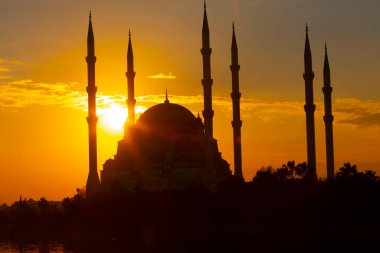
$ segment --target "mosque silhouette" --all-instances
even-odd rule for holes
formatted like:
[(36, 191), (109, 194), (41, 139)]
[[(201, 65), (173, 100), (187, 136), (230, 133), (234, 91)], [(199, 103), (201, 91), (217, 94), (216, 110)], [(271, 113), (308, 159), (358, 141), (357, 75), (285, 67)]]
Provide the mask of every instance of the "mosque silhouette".
[[(86, 186), (87, 196), (95, 194), (101, 190), (109, 190), (115, 187), (119, 187), (125, 190), (177, 190), (195, 186), (201, 186), (214, 191), (219, 183), (228, 180), (235, 180), (244, 181), (242, 170), (242, 162), (240, 104), (239, 77), (238, 48), (236, 40), (234, 24), (232, 31), (231, 59), (232, 89), (231, 93), (233, 118), (231, 123), (233, 130), (234, 160), (234, 173), (231, 172), (229, 163), (223, 159), (213, 135), (213, 122), (214, 112), (212, 108), (212, 90), (213, 80), (211, 76), (211, 61), (210, 34), (205, 4), (202, 31), (202, 44), (201, 53), (203, 60), (203, 78), (201, 82), (203, 87), (204, 105), (203, 115), (204, 123), (199, 115), (197, 117), (185, 107), (170, 102), (167, 94), (164, 102), (153, 106), (144, 112), (136, 122), (135, 117), (135, 109), (136, 101), (134, 91), (134, 80), (136, 73), (134, 67), (134, 59), (130, 32), (128, 45), (127, 62), (128, 100), (127, 98), (128, 116), (124, 128), (124, 136), (118, 143), (117, 152), (113, 159), (109, 159), (104, 163), (100, 181), (97, 168), (97, 150), (96, 127), (97, 123), (96, 106), (95, 64), (96, 60), (94, 38), (90, 12), (87, 44), (88, 84), (87, 88), (88, 98), (89, 153), (89, 172)], [(316, 178), (315, 144), (313, 86), (314, 73), (312, 69), (312, 59), (307, 26), (306, 31), (305, 54), (305, 71), (304, 75), (305, 82), (307, 146), (308, 165)], [(327, 168), (329, 178), (334, 176), (332, 121), (330, 72), (326, 47), (324, 74), (325, 111)]]

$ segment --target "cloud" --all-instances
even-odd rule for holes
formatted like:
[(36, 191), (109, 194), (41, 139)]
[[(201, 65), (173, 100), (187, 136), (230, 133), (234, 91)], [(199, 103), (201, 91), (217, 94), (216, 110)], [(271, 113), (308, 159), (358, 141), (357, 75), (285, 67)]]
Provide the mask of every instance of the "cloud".
[(8, 79), (12, 77), (8, 73), (12, 71), (12, 69), (8, 67), (11, 65), (23, 65), (27, 64), (21, 61), (12, 60), (8, 60), (0, 58), (0, 80), (4, 79)]
[(335, 118), (337, 119), (337, 123), (345, 124), (349, 124), (359, 128), (370, 127), (380, 127), (380, 102), (372, 100), (362, 100), (354, 98), (346, 98), (342, 99), (337, 99), (334, 111), (336, 114)]
[(10, 69), (4, 67), (0, 67), (0, 72), (10, 72)]
[(172, 73), (167, 74), (159, 73), (160, 74), (150, 75), (152, 76), (147, 76), (147, 78), (152, 79), (176, 79), (176, 75), (175, 77)]
[(14, 60), (13, 60), (9, 60), (4, 62), (7, 64), (12, 65), (25, 65), (28, 64), (22, 61)]
[(80, 96), (80, 92), (75, 91), (74, 86), (75, 88), (76, 83), (55, 83), (49, 84), (47, 83), (35, 82), (29, 79), (24, 79), (26, 80), (8, 81), (8, 82), (0, 80), (0, 107), (23, 107), (34, 104), (41, 105), (57, 105), (68, 106), (72, 104), (72, 100)]
[[(303, 103), (298, 101), (278, 101), (254, 99), (241, 99), (241, 114), (243, 118), (248, 118), (253, 115), (266, 122), (270, 122), (272, 118), (297, 117), (304, 114), (303, 107)], [(171, 103), (175, 103), (183, 105), (203, 105), (203, 95), (189, 96), (169, 95), (169, 100)], [(230, 97), (217, 96), (213, 96), (213, 106), (223, 111), (230, 113), (232, 110), (232, 102)], [(136, 98), (139, 103), (162, 103), (165, 99), (165, 95), (148, 95), (142, 96)]]
[(28, 63), (22, 62), (24, 61), (14, 60), (9, 60), (0, 58), (0, 64), (11, 65), (25, 65)]
[[(50, 83), (36, 82), (29, 79), (13, 81), (8, 81), (0, 79), (0, 107), (12, 108), (19, 108), (33, 105), (58, 106), (75, 108), (87, 111), (87, 93), (83, 90), (79, 90), (79, 84), (75, 82), (65, 83)], [(270, 122), (274, 121), (278, 122), (291, 120), (305, 116), (303, 101), (285, 101), (260, 99), (242, 98), (240, 106), (242, 118), (249, 118), (254, 117), (264, 122)], [(380, 127), (380, 101), (372, 100), (364, 100), (353, 98), (343, 98), (341, 99), (336, 99), (333, 104), (333, 112), (335, 119), (335, 124), (345, 124), (360, 128)], [(126, 107), (126, 97), (122, 95), (111, 95), (97, 92), (97, 105), (99, 109), (104, 109), (115, 104)], [(169, 95), (170, 102), (187, 106), (195, 105), (199, 106), (203, 106), (203, 96), (199, 95), (191, 96)], [(154, 104), (163, 103), (165, 97), (164, 93), (159, 95), (148, 95), (136, 97), (139, 106), (138, 111), (142, 112)], [(232, 102), (230, 97), (213, 96), (213, 107), (230, 114), (232, 110)], [(323, 103), (316, 103), (317, 108), (316, 113), (316, 117), (322, 118), (324, 111)]]
[(339, 121), (340, 123), (351, 124), (355, 126), (360, 128), (367, 127), (380, 127), (380, 113), (372, 113), (374, 114), (369, 114), (357, 115), (357, 117), (356, 118), (348, 119), (344, 119)]
[[(241, 112), (242, 118), (249, 118), (254, 116), (265, 122), (284, 120), (288, 121), (297, 118), (305, 117), (304, 106), (304, 101), (289, 101), (242, 98), (240, 102)], [(380, 101), (374, 100), (364, 100), (353, 98), (336, 99), (333, 103), (333, 113), (335, 117), (335, 124), (348, 124), (357, 127), (380, 127)], [(203, 95), (189, 96), (168, 95), (171, 103), (176, 103), (184, 105), (203, 105)], [(213, 106), (223, 111), (230, 113), (232, 110), (232, 102), (230, 97), (213, 96)], [(162, 103), (165, 99), (165, 95), (148, 95), (135, 98), (139, 103)], [(316, 117), (322, 118), (324, 114), (324, 107), (323, 102), (316, 102)]]
[[(196, 96), (185, 96), (173, 95), (169, 95), (168, 99), (171, 103), (186, 104), (195, 104), (203, 102), (203, 96), (200, 95)], [(164, 102), (165, 98), (164, 94), (160, 95), (148, 95), (136, 97), (136, 100), (141, 102), (154, 103), (160, 103)]]
[[(8, 81), (4, 81), (0, 80), (0, 107), (11, 108), (21, 108), (32, 105), (55, 106), (68, 107), (75, 108), (87, 111), (88, 103), (87, 99), (88, 95), (84, 90), (78, 90), (79, 84), (75, 82), (65, 83), (50, 83), (36, 82), (30, 79), (24, 79), (26, 80)], [(126, 99), (123, 95), (108, 95), (101, 93), (97, 93), (97, 107), (100, 109), (104, 109), (114, 104), (118, 104), (124, 107)], [(145, 107), (140, 106), (139, 110), (145, 110)]]

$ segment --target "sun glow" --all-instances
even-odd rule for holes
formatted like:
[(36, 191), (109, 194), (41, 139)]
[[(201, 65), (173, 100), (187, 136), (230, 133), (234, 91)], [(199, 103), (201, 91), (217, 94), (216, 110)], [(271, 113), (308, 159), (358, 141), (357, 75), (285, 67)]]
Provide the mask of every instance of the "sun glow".
[[(115, 102), (112, 103), (108, 104), (100, 108), (98, 108), (99, 122), (102, 127), (111, 132), (118, 133), (118, 134), (123, 132), (125, 121), (126, 121), (128, 116), (128, 112), (127, 108)], [(147, 108), (143, 106), (135, 106), (136, 121), (139, 117)]]
[(127, 109), (117, 104), (112, 104), (105, 108), (101, 108), (98, 110), (99, 118), (101, 125), (107, 129), (108, 130), (114, 132), (122, 132), (128, 114)]

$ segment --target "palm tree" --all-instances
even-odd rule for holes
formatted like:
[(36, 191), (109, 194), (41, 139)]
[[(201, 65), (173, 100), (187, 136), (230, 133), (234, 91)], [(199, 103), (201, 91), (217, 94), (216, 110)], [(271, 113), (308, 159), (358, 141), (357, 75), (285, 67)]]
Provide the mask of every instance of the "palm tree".
[(276, 170), (275, 174), (278, 180), (278, 181), (285, 182), (289, 175), (289, 172), (288, 168), (284, 163), (281, 168), (276, 169)]
[(376, 176), (376, 172), (371, 170), (367, 170), (364, 172), (364, 176), (369, 179), (372, 180), (376, 181), (378, 178), (378, 176)]
[(295, 166), (295, 162), (294, 160), (292, 161), (288, 161), (287, 166), (288, 169), (291, 175), (291, 178), (293, 182), (294, 180), (294, 172), (296, 167)]
[(298, 177), (302, 179), (307, 173), (308, 169), (307, 163), (305, 162), (297, 164), (296, 168), (295, 169), (295, 173)]
[(356, 165), (352, 165), (348, 162), (346, 163), (344, 163), (343, 167), (340, 168), (339, 171), (336, 176), (340, 178), (351, 178), (355, 176), (357, 176), (358, 172), (357, 170), (357, 166)]

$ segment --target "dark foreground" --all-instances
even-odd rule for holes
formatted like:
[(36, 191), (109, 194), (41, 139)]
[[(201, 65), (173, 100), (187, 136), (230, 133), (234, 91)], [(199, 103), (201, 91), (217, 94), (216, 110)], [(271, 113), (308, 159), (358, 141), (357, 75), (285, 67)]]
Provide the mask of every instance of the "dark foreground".
[(142, 192), (128, 193), (116, 190), (111, 193), (101, 195), (91, 200), (82, 198), (80, 194), (64, 200), (61, 208), (39, 202), (37, 207), (32, 207), (23, 201), (8, 208), (2, 208), (0, 214), (0, 241), (19, 247), (30, 244), (38, 245), (38, 252), (48, 252), (49, 245), (61, 244), (65, 252), (257, 252), (344, 252), (377, 252), (380, 246), (380, 184), (378, 180), (364, 178), (344, 179), (320, 182), (304, 180), (293, 180), (275, 181), (265, 178), (248, 183), (230, 182), (220, 186), (215, 194), (198, 187), (179, 192), (174, 191), (157, 193)]

